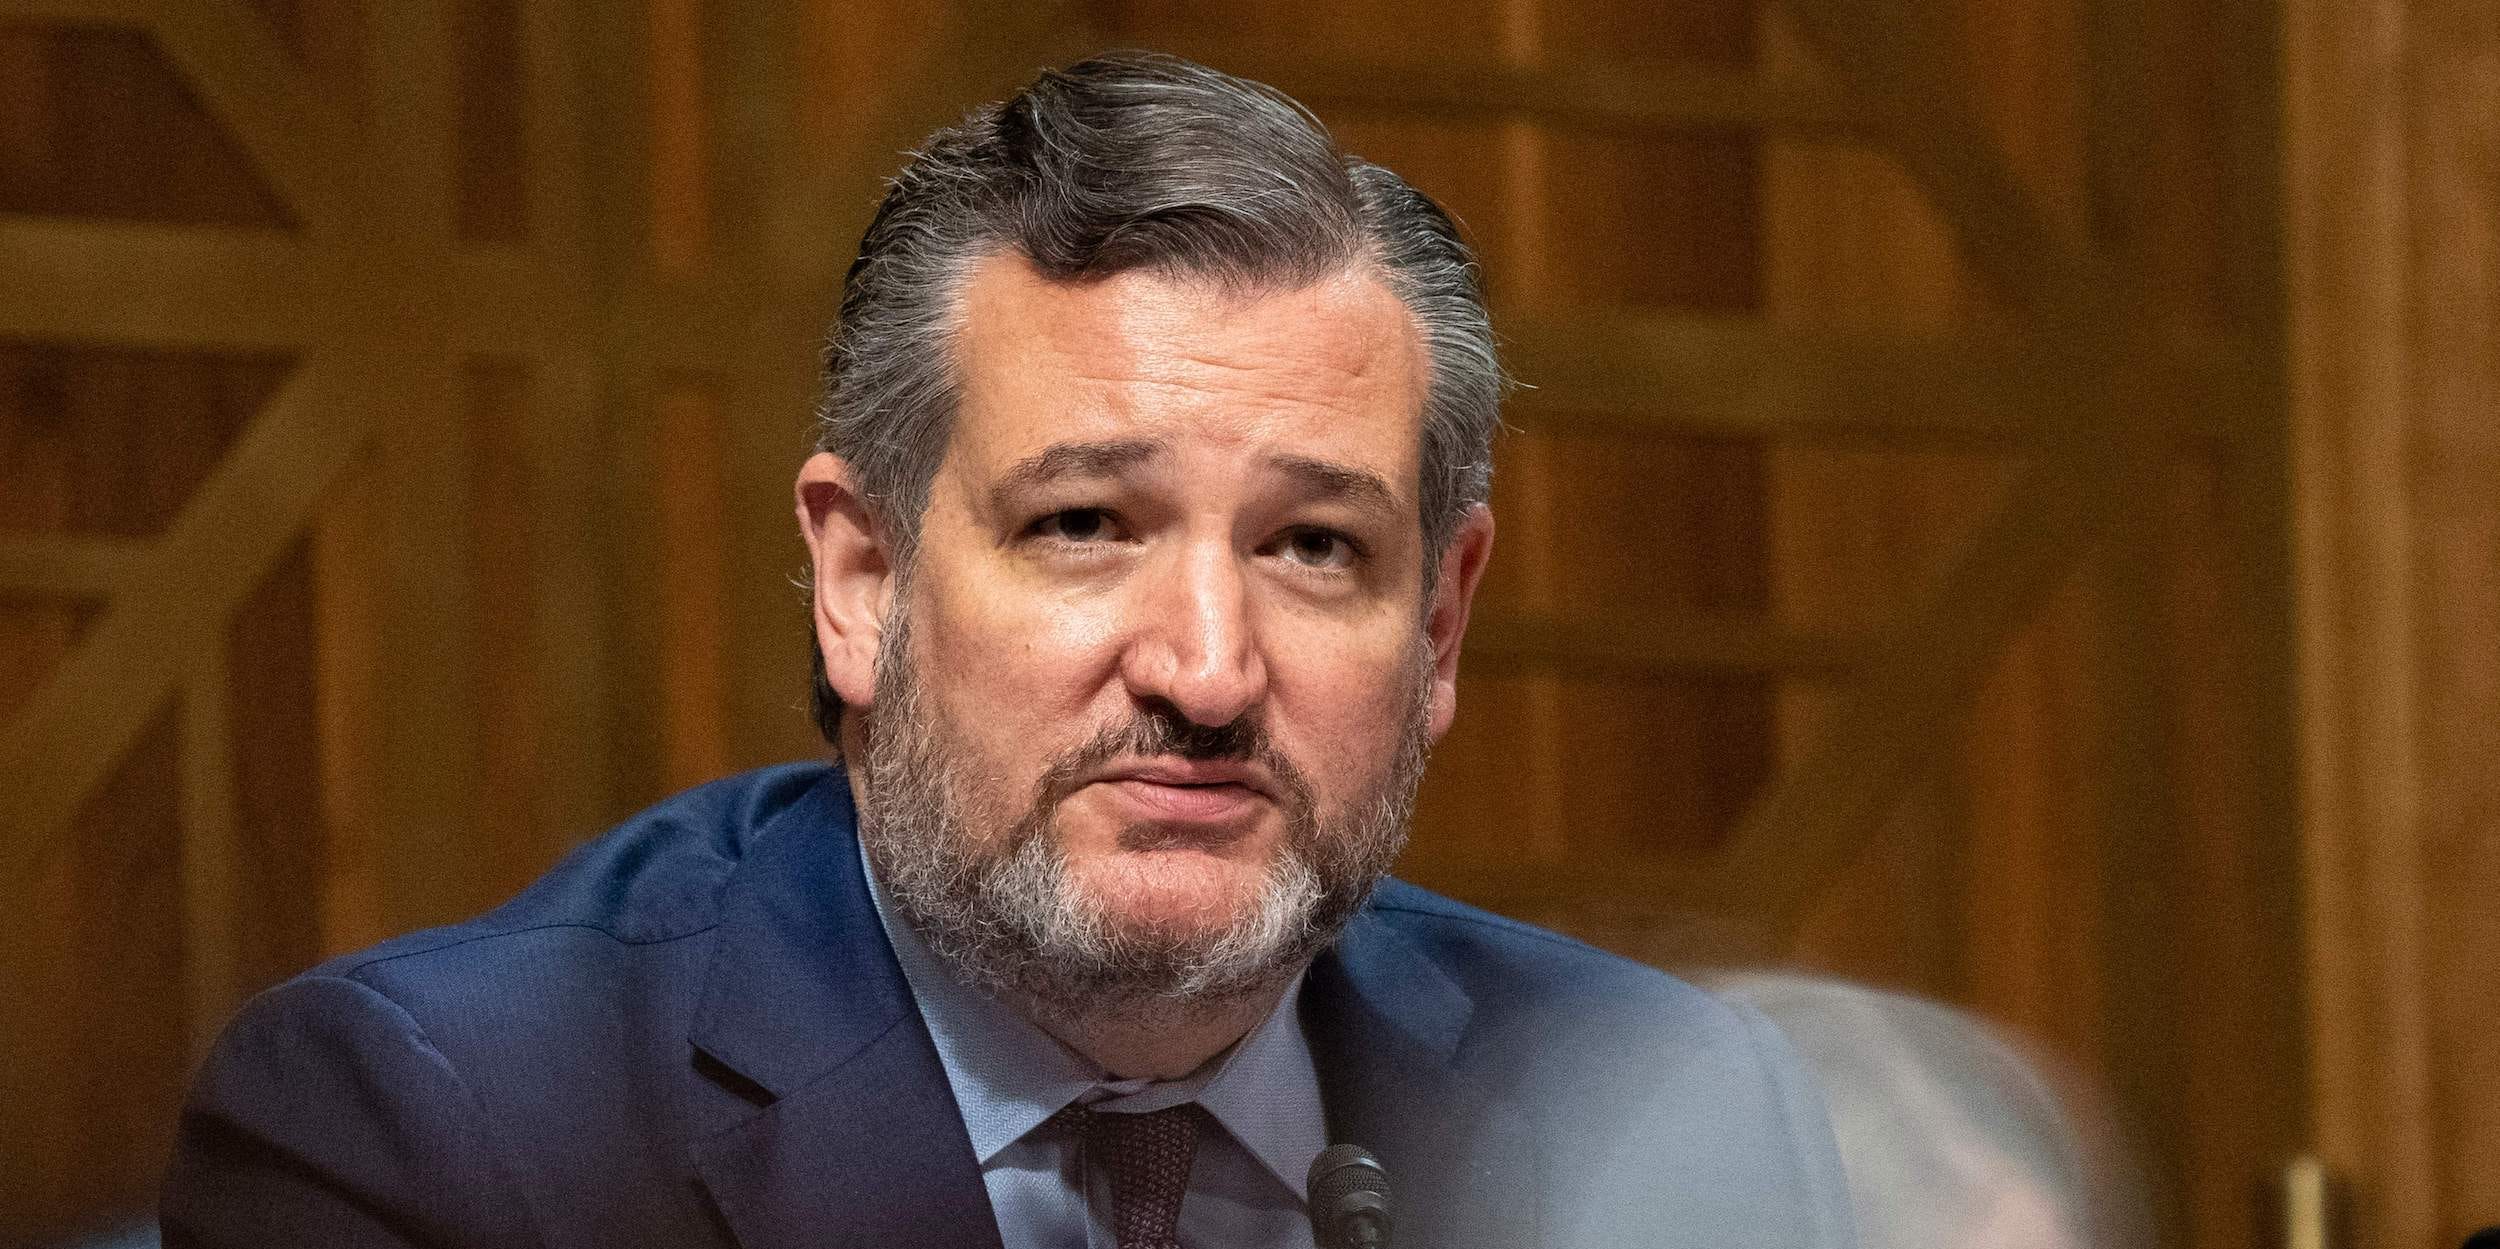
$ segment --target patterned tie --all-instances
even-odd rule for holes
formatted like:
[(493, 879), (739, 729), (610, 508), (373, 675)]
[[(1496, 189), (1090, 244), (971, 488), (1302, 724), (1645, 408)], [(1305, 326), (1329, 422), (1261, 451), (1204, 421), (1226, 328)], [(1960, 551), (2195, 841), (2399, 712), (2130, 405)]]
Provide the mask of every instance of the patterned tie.
[(1187, 1191), (1197, 1137), (1199, 1109), (1192, 1102), (1157, 1111), (1137, 1114), (1101, 1112), (1072, 1104), (1056, 1116), (1082, 1135), (1086, 1150), (1110, 1175), (1114, 1200), (1113, 1223), (1118, 1249), (1181, 1249), (1178, 1233), (1179, 1211)]

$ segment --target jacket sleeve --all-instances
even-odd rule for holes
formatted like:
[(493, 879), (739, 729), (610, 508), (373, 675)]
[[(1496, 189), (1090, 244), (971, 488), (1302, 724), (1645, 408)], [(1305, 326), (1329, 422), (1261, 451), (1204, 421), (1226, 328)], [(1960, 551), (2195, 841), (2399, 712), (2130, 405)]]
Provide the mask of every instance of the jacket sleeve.
[(283, 1249), (294, 1246), (450, 1249), (526, 1249), (540, 1243), (472, 1092), (404, 1009), (366, 985), (340, 976), (312, 976), (290, 982), (254, 999), (219, 1039), (198, 1078), (182, 1115), (160, 1210), (165, 1244), (174, 1249)]

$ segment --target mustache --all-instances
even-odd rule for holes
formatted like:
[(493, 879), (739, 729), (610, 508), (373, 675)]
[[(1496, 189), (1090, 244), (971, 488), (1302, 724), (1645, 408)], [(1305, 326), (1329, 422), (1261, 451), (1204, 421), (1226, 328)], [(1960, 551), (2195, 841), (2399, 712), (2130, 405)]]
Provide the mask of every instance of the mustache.
[(1146, 706), (1124, 720), (1102, 727), (1090, 739), (1054, 760), (1037, 783), (1035, 811), (1044, 810), (1074, 791), (1086, 774), (1115, 759), (1173, 757), (1195, 762), (1222, 761), (1254, 763), (1271, 775), (1296, 811), (1309, 811), (1313, 796), (1307, 778), (1274, 744), (1257, 715), (1249, 713), (1223, 725), (1200, 725), (1170, 706)]

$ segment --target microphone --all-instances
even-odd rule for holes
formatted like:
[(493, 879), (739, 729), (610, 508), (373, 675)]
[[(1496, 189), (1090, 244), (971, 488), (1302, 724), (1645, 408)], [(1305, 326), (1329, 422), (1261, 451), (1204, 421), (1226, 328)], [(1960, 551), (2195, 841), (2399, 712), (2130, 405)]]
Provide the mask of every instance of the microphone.
[(1307, 1177), (1308, 1210), (1317, 1249), (1388, 1249), (1392, 1227), (1389, 1179), (1379, 1161), (1359, 1145), (1340, 1144), (1329, 1147), (1314, 1160)]

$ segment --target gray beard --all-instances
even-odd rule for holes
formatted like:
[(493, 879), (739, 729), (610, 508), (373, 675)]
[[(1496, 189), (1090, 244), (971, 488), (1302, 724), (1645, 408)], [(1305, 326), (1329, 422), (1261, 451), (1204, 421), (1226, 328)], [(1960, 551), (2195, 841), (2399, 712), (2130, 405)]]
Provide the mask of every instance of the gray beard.
[[(1210, 730), (1170, 712), (1139, 712), (1051, 762), (1022, 812), (963, 795), (957, 782), (972, 772), (953, 726), (943, 723), (921, 687), (900, 591), (877, 657), (875, 700), (860, 777), (859, 835), (889, 900), (927, 946), (963, 981), (1056, 1023), (1167, 1026), (1279, 990), (1340, 934), (1403, 847), (1416, 788), (1428, 753), (1429, 650), (1418, 637), (1400, 736), (1392, 762), (1369, 791), (1334, 811), (1318, 812), (1306, 780), (1252, 719)], [(1122, 922), (1076, 885), (1053, 829), (1059, 803), (1078, 787), (1078, 777), (1115, 757), (1245, 758), (1263, 764), (1282, 789), (1288, 832), (1247, 915), (1217, 932), (1178, 931)], [(1156, 833), (1149, 825), (1122, 833), (1124, 847), (1150, 849)]]

